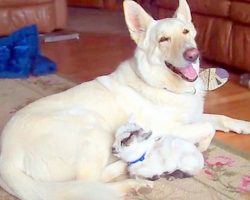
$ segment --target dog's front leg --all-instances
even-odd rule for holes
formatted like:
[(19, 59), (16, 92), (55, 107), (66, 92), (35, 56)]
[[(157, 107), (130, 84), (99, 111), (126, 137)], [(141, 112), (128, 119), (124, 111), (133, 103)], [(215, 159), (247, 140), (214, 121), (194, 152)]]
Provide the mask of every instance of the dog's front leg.
[(207, 114), (203, 114), (202, 119), (202, 121), (211, 123), (216, 130), (218, 130), (226, 132), (232, 131), (236, 133), (243, 134), (250, 134), (250, 122), (236, 119), (231, 118), (223, 115)]
[(173, 133), (173, 135), (191, 142), (194, 144), (198, 144), (198, 149), (202, 152), (206, 150), (209, 146), (215, 134), (215, 130), (211, 123), (207, 122), (196, 122), (198, 123), (184, 124), (186, 125), (181, 124), (177, 125), (174, 126), (172, 131), (171, 132), (171, 136)]

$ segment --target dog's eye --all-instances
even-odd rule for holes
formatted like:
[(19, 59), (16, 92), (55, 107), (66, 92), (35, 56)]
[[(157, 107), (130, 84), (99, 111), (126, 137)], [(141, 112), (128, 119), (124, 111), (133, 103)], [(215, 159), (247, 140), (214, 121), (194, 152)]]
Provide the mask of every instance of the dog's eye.
[(170, 37), (166, 37), (164, 36), (160, 38), (159, 43), (166, 42), (170, 42), (171, 40), (171, 38)]
[(188, 29), (184, 29), (183, 32), (183, 34), (188, 34), (189, 32), (189, 30)]

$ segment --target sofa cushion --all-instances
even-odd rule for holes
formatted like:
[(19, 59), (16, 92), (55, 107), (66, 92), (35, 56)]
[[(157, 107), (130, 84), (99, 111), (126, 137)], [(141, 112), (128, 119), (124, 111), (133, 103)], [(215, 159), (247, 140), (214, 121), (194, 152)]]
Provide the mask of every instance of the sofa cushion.
[(29, 24), (37, 24), (39, 28), (39, 30), (43, 30), (41, 31), (46, 32), (53, 30), (56, 25), (55, 13), (54, 4), (52, 3), (47, 3), (38, 5), (30, 6), (26, 6), (7, 8), (0, 8), (0, 27), (6, 27), (2, 30), (1, 31), (1, 35), (6, 35), (12, 31), (22, 27)]
[(197, 42), (202, 52), (202, 55), (206, 58), (214, 61), (221, 62), (227, 64), (231, 64), (232, 57), (231, 52), (231, 42), (232, 36), (231, 38), (232, 30), (232, 22), (223, 18), (216, 18), (209, 16), (203, 16), (195, 14), (193, 16), (193, 21), (197, 30)]
[(250, 30), (249, 26), (246, 26), (238, 24), (236, 26), (236, 23), (233, 27), (232, 32), (232, 48), (231, 46), (232, 52), (232, 61), (230, 64), (238, 68), (239, 69), (246, 70), (250, 72), (250, 58), (249, 54), (250, 50)]
[(171, 18), (174, 14), (174, 10), (165, 8), (163, 9), (164, 8), (159, 8), (158, 10), (157, 17), (158, 19)]
[(249, 2), (239, 2), (233, 1), (231, 4), (230, 14), (230, 18), (234, 21), (243, 23), (248, 24), (250, 24), (250, 4), (250, 0), (249, 1)]
[(21, 6), (33, 5), (34, 4), (45, 3), (52, 2), (52, 0), (0, 0), (0, 7)]
[[(198, 13), (210, 15), (220, 16), (225, 17), (229, 16), (230, 8), (230, 2), (232, 1), (226, 0), (187, 0), (191, 9), (192, 12), (194, 13)], [(170, 9), (176, 9), (178, 6), (178, 1), (176, 0), (156, 0), (155, 4), (159, 7)]]

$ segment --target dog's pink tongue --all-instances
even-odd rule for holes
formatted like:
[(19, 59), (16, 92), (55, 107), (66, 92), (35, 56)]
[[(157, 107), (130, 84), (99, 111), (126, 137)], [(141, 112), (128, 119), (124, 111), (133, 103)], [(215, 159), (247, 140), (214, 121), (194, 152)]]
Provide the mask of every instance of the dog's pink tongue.
[(194, 68), (193, 68), (192, 64), (189, 64), (189, 65), (183, 68), (179, 68), (179, 70), (184, 76), (190, 80), (194, 80), (196, 79), (198, 75)]

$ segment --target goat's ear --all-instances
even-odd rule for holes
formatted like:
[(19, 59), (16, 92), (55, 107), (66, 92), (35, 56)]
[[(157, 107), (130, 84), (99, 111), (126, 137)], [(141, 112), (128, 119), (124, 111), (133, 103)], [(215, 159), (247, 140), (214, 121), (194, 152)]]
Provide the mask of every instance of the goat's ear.
[(152, 133), (152, 131), (148, 131), (150, 132), (142, 132), (144, 133), (140, 134), (139, 138), (141, 142), (142, 141), (146, 140), (151, 137)]
[(136, 122), (135, 117), (135, 115), (134, 114), (130, 114), (129, 118), (128, 119), (128, 123), (135, 123)]
[(186, 0), (179, 0), (179, 6), (176, 11), (174, 15), (174, 17), (178, 18), (179, 19), (190, 22), (192, 21), (191, 13), (190, 8)]
[(125, 18), (126, 23), (130, 33), (131, 37), (137, 44), (143, 39), (144, 39), (145, 33), (150, 23), (155, 20), (140, 6), (140, 5), (135, 2), (131, 0), (125, 0), (123, 3), (124, 12)]

